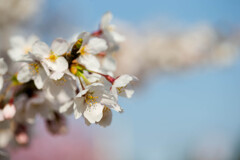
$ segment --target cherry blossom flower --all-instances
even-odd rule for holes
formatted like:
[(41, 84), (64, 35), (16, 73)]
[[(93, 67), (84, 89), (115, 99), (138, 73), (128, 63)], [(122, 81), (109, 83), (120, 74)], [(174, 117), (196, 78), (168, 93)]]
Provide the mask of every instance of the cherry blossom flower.
[(39, 41), (36, 42), (33, 46), (32, 53), (40, 59), (40, 61), (44, 63), (51, 71), (59, 73), (63, 72), (68, 69), (68, 63), (67, 61), (62, 55), (66, 53), (68, 50), (69, 45), (68, 44), (66, 40), (58, 38), (54, 40), (51, 46), (51, 50), (46, 43)]
[(98, 83), (93, 83), (83, 90), (78, 93), (75, 98), (61, 106), (60, 109), (60, 113), (62, 113), (67, 112), (72, 106), (73, 108), (74, 115), (76, 119), (80, 118), (82, 115), (91, 123), (99, 122), (102, 119), (105, 106), (108, 108), (111, 108), (119, 112), (122, 110), (121, 108), (116, 102), (112, 96), (112, 95), (107, 94), (103, 85), (104, 84)]
[(100, 30), (104, 33), (103, 34), (110, 42), (117, 43), (124, 41), (125, 39), (124, 37), (114, 30), (115, 26), (110, 24), (111, 20), (112, 20), (113, 16), (111, 12), (108, 12), (104, 14), (101, 20), (100, 26)]
[(35, 56), (30, 53), (28, 54), (32, 57), (27, 61), (25, 61), (23, 65), (20, 69), (17, 75), (17, 80), (22, 83), (25, 83), (31, 81), (29, 80), (33, 80), (35, 85), (38, 89), (42, 89), (45, 81), (50, 73), (48, 69), (45, 64), (40, 62), (38, 57)]
[[(0, 60), (0, 90), (2, 90), (0, 97), (0, 147), (4, 147), (13, 139), (16, 144), (25, 145), (30, 142), (30, 130), (38, 114), (44, 120), (47, 130), (52, 134), (61, 134), (66, 132), (67, 128), (65, 115), (73, 114), (76, 119), (83, 117), (87, 125), (96, 124), (105, 127), (110, 125), (112, 120), (113, 110), (122, 114), (123, 109), (118, 105), (118, 95), (122, 95), (130, 98), (134, 92), (131, 87), (132, 83), (138, 78), (127, 75), (123, 75), (115, 79), (113, 74), (116, 69), (116, 63), (112, 54), (115, 50), (118, 42), (122, 41), (123, 37), (114, 31), (110, 21), (112, 17), (111, 13), (107, 13), (103, 17), (100, 27), (101, 35), (92, 34), (88, 32), (83, 32), (77, 37), (73, 39), (68, 43), (65, 39), (58, 38), (53, 41), (50, 47), (45, 43), (38, 40), (37, 36), (30, 36), (27, 40), (20, 36), (12, 37), (10, 41), (11, 47), (8, 54), (12, 62), (17, 62), (11, 69), (6, 77), (10, 80), (3, 88), (4, 77), (8, 70), (8, 66), (1, 57)], [(2, 132), (7, 128), (8, 132)], [(14, 74), (10, 74), (13, 70)]]
[(29, 57), (26, 57), (27, 54), (32, 51), (32, 45), (40, 38), (36, 37), (38, 36), (32, 35), (25, 39), (24, 37), (20, 36), (15, 36), (10, 39), (10, 41), (11, 49), (8, 50), (8, 54), (10, 58), (14, 61), (17, 61), (24, 60)]
[(72, 76), (74, 75), (67, 73), (69, 74), (64, 74), (60, 79), (56, 79), (56, 80), (49, 78), (45, 81), (45, 86), (44, 84), (43, 90), (44, 90), (46, 95), (52, 99), (55, 99), (57, 102), (62, 103), (66, 102), (67, 101), (73, 97), (74, 97), (76, 88), (76, 85), (75, 76)]
[(83, 41), (82, 45), (78, 52), (80, 53), (80, 55), (78, 59), (78, 62), (83, 65), (87, 68), (93, 70), (99, 70), (100, 66), (99, 60), (93, 55), (95, 55), (102, 52), (107, 50), (108, 47), (106, 42), (104, 39), (95, 37), (91, 38), (89, 33), (86, 32), (81, 34), (78, 37), (78, 39), (82, 39)]
[(117, 95), (123, 96), (124, 97), (131, 98), (134, 93), (133, 84), (138, 80), (135, 76), (125, 75), (127, 74), (123, 75), (122, 75), (115, 79), (111, 88), (111, 90), (115, 97), (117, 98)]

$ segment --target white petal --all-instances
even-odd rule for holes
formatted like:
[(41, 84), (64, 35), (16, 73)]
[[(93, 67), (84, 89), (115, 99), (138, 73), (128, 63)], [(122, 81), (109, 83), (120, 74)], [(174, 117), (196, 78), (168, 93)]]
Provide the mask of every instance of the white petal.
[(102, 66), (105, 70), (114, 72), (116, 69), (116, 63), (115, 59), (111, 56), (106, 56), (103, 61), (102, 64)]
[(100, 103), (105, 105), (108, 106), (108, 107), (113, 109), (118, 112), (122, 112), (122, 108), (118, 105), (117, 100), (114, 96), (113, 98), (113, 95), (108, 95), (104, 94), (103, 98), (102, 98)]
[(111, 12), (108, 12), (104, 14), (101, 20), (100, 27), (102, 29), (104, 29), (108, 27), (110, 23), (111, 19), (112, 21), (113, 16)]
[(118, 92), (116, 87), (112, 86), (111, 91), (112, 96), (113, 95), (116, 100), (118, 100)]
[[(94, 83), (100, 81), (102, 77), (101, 75), (93, 73), (92, 74), (86, 73), (84, 73), (86, 77), (90, 83)], [(109, 88), (110, 88), (110, 87), (109, 86)]]
[(61, 55), (67, 52), (69, 44), (68, 46), (68, 44), (66, 40), (59, 38), (57, 39), (55, 39), (52, 44), (51, 47), (52, 50), (55, 54), (60, 55)]
[(74, 80), (76, 80), (76, 76), (72, 74), (69, 70), (66, 70), (64, 73), (68, 75)]
[(34, 43), (32, 49), (32, 53), (37, 56), (40, 57), (45, 57), (45, 58), (49, 56), (50, 52), (50, 49), (46, 43), (39, 41), (38, 41)]
[(81, 45), (85, 45), (88, 41), (91, 35), (91, 33), (87, 32), (83, 32), (77, 37), (77, 41), (78, 39), (82, 39), (83, 40), (83, 44)]
[(64, 74), (64, 72), (53, 72), (50, 76), (50, 78), (54, 80), (58, 80), (62, 78)]
[(44, 59), (43, 61), (49, 68), (50, 69), (54, 71), (61, 72), (62, 72), (68, 69), (68, 63), (64, 57), (58, 57), (55, 62), (50, 61), (52, 60)]
[(41, 64), (45, 71), (48, 77), (50, 74), (50, 72), (48, 68), (45, 63), (41, 62)]
[(18, 47), (23, 48), (26, 43), (25, 38), (21, 36), (14, 36), (10, 38), (10, 43), (13, 48), (17, 48)]
[(0, 75), (2, 75), (6, 73), (8, 69), (8, 67), (6, 63), (5, 63), (3, 58), (0, 58)]
[(128, 75), (124, 74), (126, 75), (122, 75), (115, 80), (113, 86), (116, 87), (124, 87), (128, 85), (131, 81), (135, 81), (138, 79), (136, 77)]
[(25, 64), (20, 70), (17, 75), (17, 80), (22, 83), (25, 83), (31, 80), (32, 76), (32, 74), (29, 68), (29, 65), (27, 64)]
[(100, 97), (102, 97), (103, 94), (105, 89), (103, 84), (101, 83), (94, 83), (92, 84), (87, 86), (86, 89), (89, 89), (89, 92), (94, 92), (94, 95)]
[(88, 91), (88, 89), (83, 89), (85, 90), (81, 90), (76, 96), (78, 98), (84, 97), (82, 96), (85, 95)]
[(109, 107), (116, 111), (119, 112), (123, 112), (123, 110), (117, 103), (113, 105), (111, 106), (113, 107)]
[(74, 102), (72, 100), (68, 102), (63, 104), (63, 105), (60, 106), (59, 111), (60, 113), (64, 113), (67, 112), (70, 107), (72, 107)]
[(99, 60), (94, 56), (90, 54), (85, 54), (87, 55), (82, 55), (77, 59), (80, 64), (84, 65), (87, 69), (97, 71), (99, 70), (100, 66)]
[(75, 102), (73, 107), (74, 111), (74, 113), (75, 119), (79, 119), (82, 115), (84, 111), (86, 108), (86, 107), (83, 103), (84, 99), (82, 98), (78, 98), (80, 99), (73, 101)]
[(119, 43), (125, 41), (125, 37), (118, 33), (119, 32), (111, 31), (111, 34), (115, 42)]
[(35, 42), (39, 40), (39, 39), (36, 35), (32, 35), (28, 37), (27, 41), (28, 45), (32, 47), (32, 46)]
[(93, 54), (97, 54), (101, 52), (106, 51), (108, 47), (106, 41), (103, 39), (95, 37), (96, 38), (91, 38), (88, 43), (85, 49), (85, 52), (88, 53)]
[[(134, 90), (132, 86), (130, 85), (128, 85), (127, 88), (125, 88), (123, 92), (119, 93), (119, 95), (127, 98), (131, 98), (135, 91)], [(130, 86), (131, 86), (131, 87), (130, 88)]]
[(104, 107), (103, 115), (102, 119), (96, 124), (98, 124), (103, 127), (106, 127), (110, 125), (112, 121), (112, 111), (109, 109), (105, 109)]
[(10, 60), (17, 61), (22, 60), (24, 55), (25, 55), (24, 50), (23, 52), (23, 48), (13, 48), (9, 50), (8, 51), (8, 56), (12, 59)]
[(0, 92), (3, 86), (4, 80), (2, 76), (0, 76)]
[(88, 106), (84, 113), (84, 117), (91, 123), (99, 122), (102, 119), (103, 115), (103, 110), (104, 106), (99, 103), (95, 103), (97, 104), (93, 104), (92, 106)]
[(68, 77), (65, 73), (64, 77), (59, 80), (56, 81), (49, 78), (46, 81), (44, 86), (44, 90), (48, 93), (46, 94), (50, 94), (50, 96), (52, 96), (61, 104), (66, 102), (73, 98), (76, 94), (75, 93), (76, 85), (74, 80), (69, 76)]
[(43, 68), (39, 68), (39, 70), (38, 74), (34, 77), (34, 81), (35, 85), (38, 89), (42, 89), (45, 81), (47, 78), (47, 76)]

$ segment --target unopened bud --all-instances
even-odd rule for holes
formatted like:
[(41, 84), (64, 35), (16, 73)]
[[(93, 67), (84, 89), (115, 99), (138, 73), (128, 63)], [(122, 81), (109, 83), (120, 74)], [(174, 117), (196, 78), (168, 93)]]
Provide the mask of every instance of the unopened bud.
[(104, 76), (109, 82), (113, 84), (115, 80), (116, 79), (108, 75), (104, 75)]
[(70, 68), (71, 73), (75, 75), (77, 74), (78, 69), (77, 68), (77, 64), (72, 64)]
[(29, 136), (28, 134), (26, 125), (21, 124), (17, 124), (15, 131), (15, 139), (18, 144), (22, 145), (26, 145), (29, 141)]
[(103, 31), (100, 29), (92, 33), (92, 36), (94, 36), (98, 37), (102, 35)]
[(22, 145), (27, 144), (29, 140), (29, 138), (27, 134), (23, 132), (21, 133), (19, 133), (19, 134), (15, 136), (15, 140), (18, 141), (16, 142)]
[(16, 113), (16, 109), (14, 104), (10, 103), (8, 103), (8, 104), (4, 106), (3, 111), (3, 115), (5, 119), (12, 119), (15, 115)]

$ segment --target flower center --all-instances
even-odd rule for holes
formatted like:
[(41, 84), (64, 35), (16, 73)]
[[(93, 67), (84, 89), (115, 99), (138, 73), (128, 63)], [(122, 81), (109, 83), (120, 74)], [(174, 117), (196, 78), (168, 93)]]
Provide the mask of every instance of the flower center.
[(33, 75), (35, 75), (39, 73), (39, 67), (40, 67), (38, 63), (29, 63), (29, 68)]
[(30, 48), (32, 47), (26, 46), (24, 48), (24, 53), (27, 54), (30, 52), (31, 52), (32, 49)]
[(118, 94), (119, 94), (123, 92), (125, 87), (119, 87), (117, 88)]
[(86, 49), (86, 45), (84, 46), (82, 46), (80, 50), (81, 55), (84, 55), (89, 54), (84, 50)]
[(87, 93), (87, 95), (85, 97), (85, 101), (89, 106), (93, 106), (91, 105), (98, 103), (96, 101), (98, 98), (98, 96), (93, 96), (93, 92), (91, 93)]
[(52, 50), (48, 58), (46, 58), (52, 62), (55, 62), (57, 59), (58, 57)]

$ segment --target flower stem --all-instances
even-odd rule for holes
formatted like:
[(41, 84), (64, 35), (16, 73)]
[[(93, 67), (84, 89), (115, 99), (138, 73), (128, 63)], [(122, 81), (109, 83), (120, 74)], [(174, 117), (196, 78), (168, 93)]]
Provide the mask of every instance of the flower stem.
[(80, 77), (78, 77), (81, 85), (82, 89), (85, 90), (85, 88)]
[(84, 81), (87, 85), (90, 85), (91, 84), (86, 77), (85, 77), (83, 73), (79, 72), (78, 73), (78, 74)]
[(111, 77), (113, 76), (103, 74), (95, 71), (90, 71), (92, 70), (84, 69), (87, 71), (91, 73), (95, 73), (100, 75), (104, 77), (112, 84), (114, 83), (115, 79), (116, 78)]

